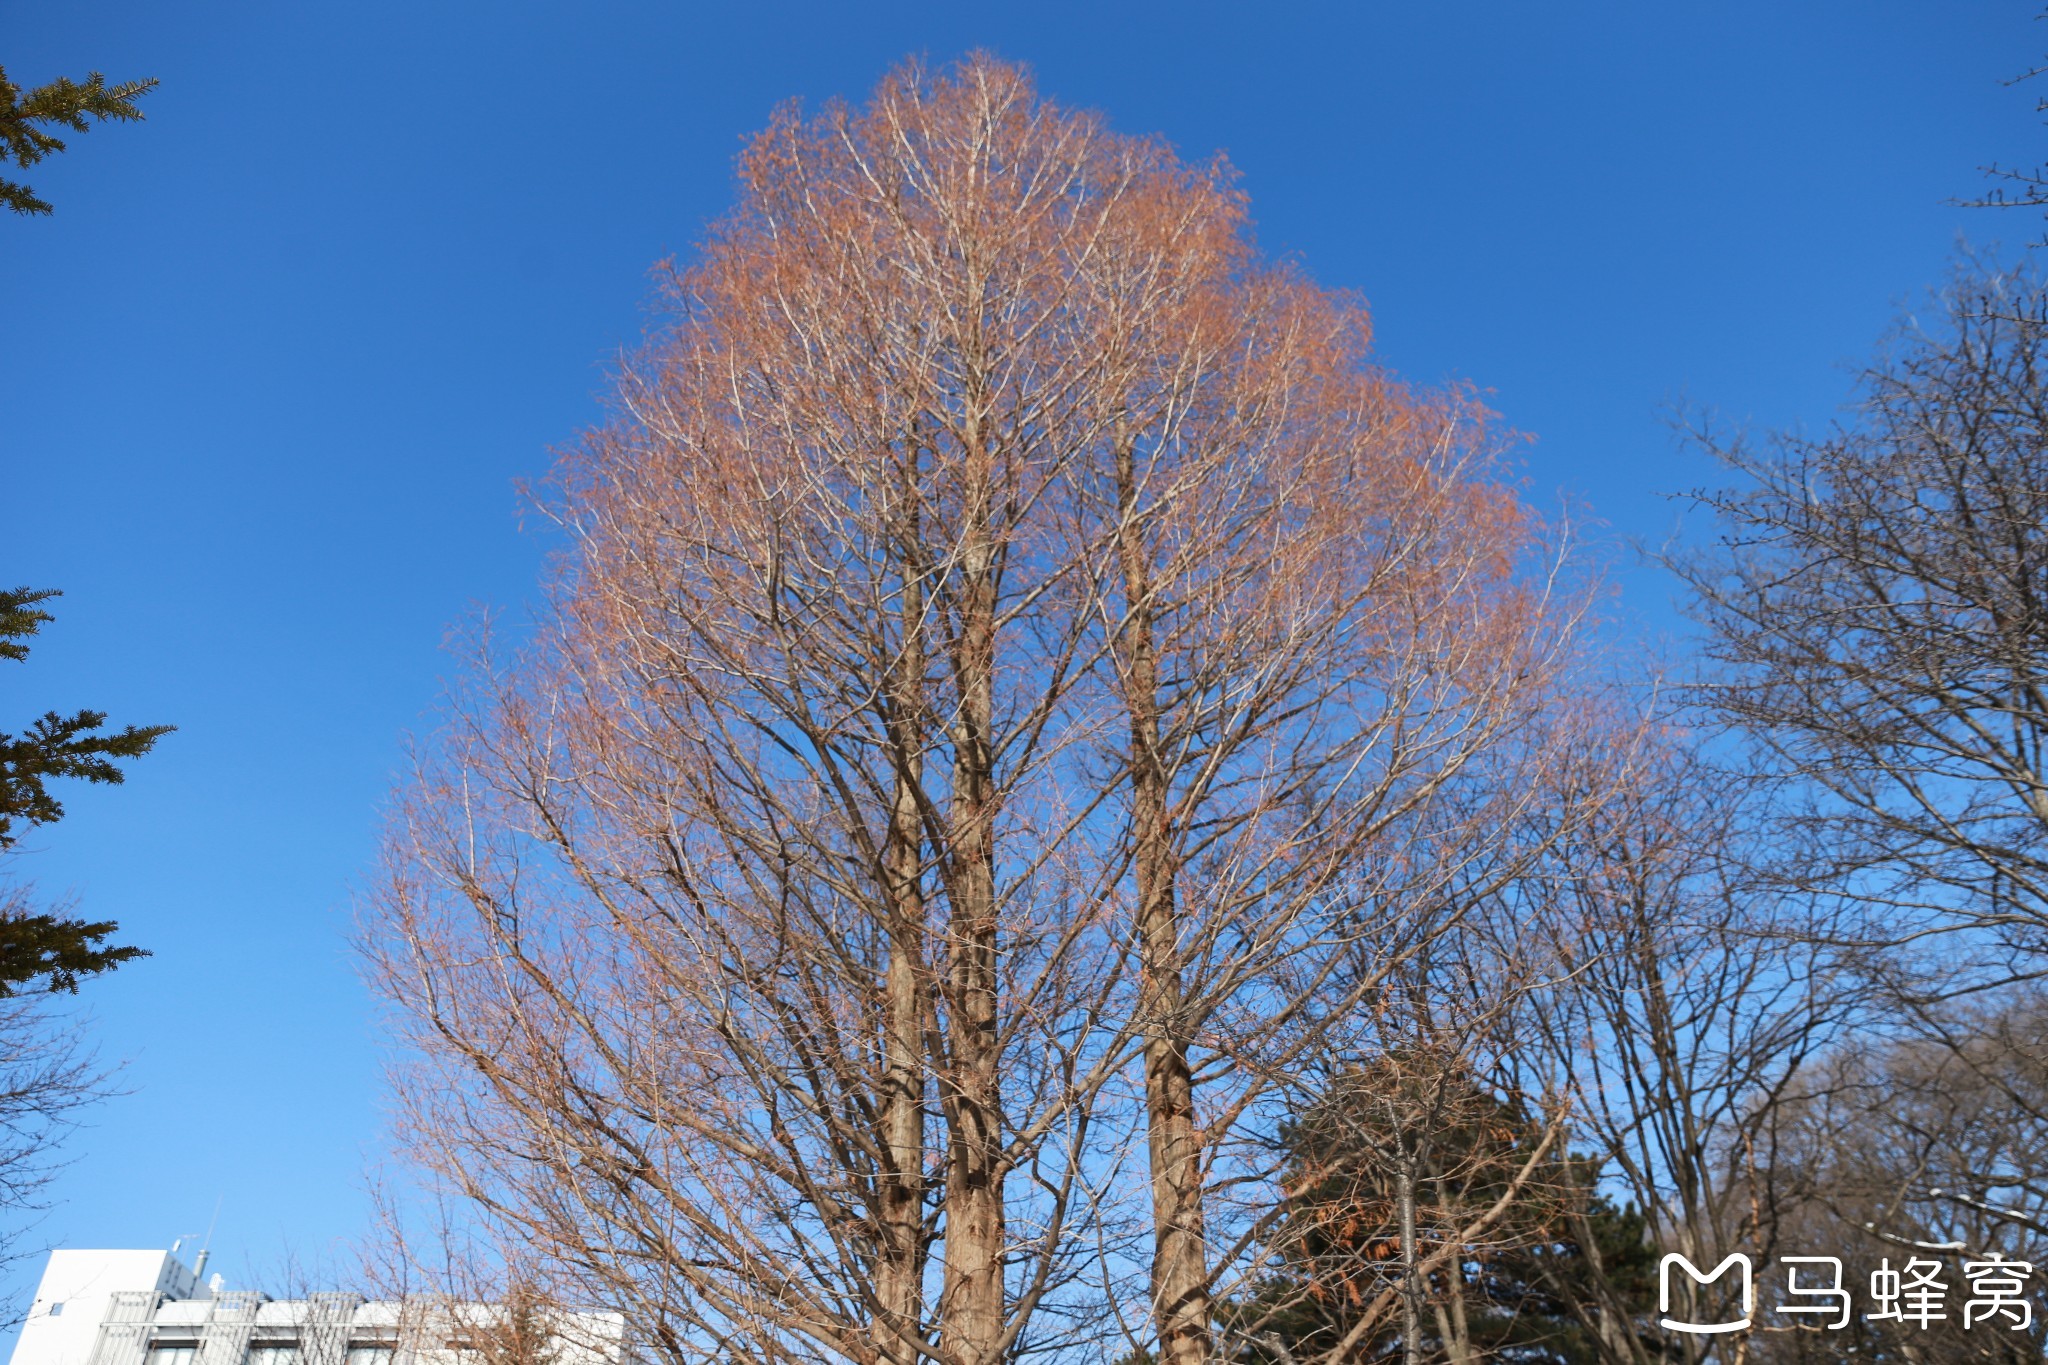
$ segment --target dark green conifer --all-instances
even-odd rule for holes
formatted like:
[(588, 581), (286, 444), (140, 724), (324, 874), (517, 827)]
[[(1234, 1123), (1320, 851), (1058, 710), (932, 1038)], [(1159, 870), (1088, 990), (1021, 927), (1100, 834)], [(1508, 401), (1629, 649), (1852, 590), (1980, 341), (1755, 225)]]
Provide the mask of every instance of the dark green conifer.
[[(15, 847), (22, 829), (50, 825), (63, 817), (63, 807), (46, 786), (51, 779), (76, 778), (95, 783), (118, 784), (125, 778), (118, 762), (145, 755), (172, 726), (129, 727), (105, 734), (106, 713), (84, 709), (68, 717), (51, 710), (20, 735), (0, 731), (0, 854)], [(0, 914), (0, 996), (15, 995), (26, 989), (76, 991), (79, 978), (104, 971), (147, 953), (139, 948), (104, 943), (119, 927), (113, 921), (95, 922), (16, 911)], [(24, 661), (30, 648), (26, 642), (52, 617), (38, 605), (60, 595), (56, 590), (0, 590), (0, 660)]]
[[(67, 143), (48, 129), (58, 126), (82, 133), (90, 129), (86, 119), (136, 121), (145, 118), (133, 101), (159, 84), (154, 78), (108, 86), (101, 72), (91, 72), (83, 85), (64, 77), (27, 91), (9, 80), (4, 68), (0, 68), (0, 162), (10, 159), (24, 169), (65, 148)], [(0, 178), (0, 203), (22, 214), (50, 214), (53, 206), (34, 194), (27, 185)]]
[[(1412, 1154), (1421, 1260), (1478, 1210), (1493, 1206), (1542, 1143), (1541, 1125), (1520, 1099), (1497, 1092), (1460, 1064), (1418, 1052), (1388, 1055), (1339, 1076), (1325, 1095), (1279, 1135), (1290, 1159), (1283, 1186), (1289, 1190), (1276, 1240), (1283, 1253), (1261, 1285), (1219, 1307), (1219, 1323), (1239, 1365), (1278, 1365), (1324, 1358), (1347, 1338), (1365, 1306), (1402, 1279), (1394, 1162), (1403, 1150)], [(1597, 1163), (1588, 1158), (1550, 1157), (1484, 1239), (1422, 1278), (1421, 1359), (1446, 1359), (1434, 1309), (1456, 1286), (1475, 1359), (1524, 1365), (1588, 1365), (1605, 1358), (1598, 1337), (1604, 1303), (1647, 1307), (1654, 1299), (1654, 1263), (1641, 1215), (1599, 1193)], [(1399, 1314), (1390, 1313), (1341, 1357), (1347, 1361), (1399, 1360), (1404, 1356)], [(1611, 1337), (1636, 1337), (1656, 1349), (1639, 1322), (1609, 1317), (1605, 1328)]]

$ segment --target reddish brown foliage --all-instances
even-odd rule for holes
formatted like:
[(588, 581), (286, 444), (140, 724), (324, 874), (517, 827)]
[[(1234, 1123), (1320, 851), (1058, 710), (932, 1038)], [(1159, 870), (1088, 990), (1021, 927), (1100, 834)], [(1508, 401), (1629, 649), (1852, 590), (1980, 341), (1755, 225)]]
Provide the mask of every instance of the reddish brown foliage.
[[(623, 1305), (664, 1355), (990, 1363), (1053, 1330), (1041, 1309), (1099, 1296), (1131, 1236), (1150, 1243), (1158, 1340), (1179, 1360), (1204, 1355), (1214, 1273), (1204, 1189), (1271, 1072), (1370, 989), (1374, 970), (1446, 923), (1445, 884), (1493, 857), (1557, 739), (1557, 680), (1573, 623), (1549, 590), (1542, 527), (1488, 468), (1482, 415), (1455, 395), (1418, 396), (1370, 365), (1364, 309), (1256, 256), (1232, 178), (1038, 98), (1022, 71), (980, 57), (941, 77), (906, 66), (861, 111), (783, 112), (742, 157), (740, 204), (665, 289), (674, 322), (620, 377), (618, 419), (563, 458), (547, 506), (571, 537), (549, 590), (554, 613), (530, 650), (479, 667), (393, 822), (377, 964), (422, 1056), (399, 1080), (414, 1149), (583, 1291)], [(1134, 1130), (1148, 1134), (1146, 1203), (1127, 1208), (1118, 1157)]]

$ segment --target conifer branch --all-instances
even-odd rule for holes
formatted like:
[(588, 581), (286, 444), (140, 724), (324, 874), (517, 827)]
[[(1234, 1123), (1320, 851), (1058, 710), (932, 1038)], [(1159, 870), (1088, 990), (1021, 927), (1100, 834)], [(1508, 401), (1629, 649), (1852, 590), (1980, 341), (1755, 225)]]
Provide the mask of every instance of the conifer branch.
[[(82, 84), (63, 77), (25, 92), (7, 78), (4, 68), (0, 68), (0, 162), (8, 159), (25, 169), (66, 148), (66, 142), (47, 129), (60, 126), (82, 134), (90, 129), (87, 120), (140, 121), (145, 117), (134, 101), (157, 86), (156, 78), (108, 86), (102, 73), (93, 71)], [(49, 215), (53, 208), (26, 185), (0, 177), (0, 202), (18, 213)]]

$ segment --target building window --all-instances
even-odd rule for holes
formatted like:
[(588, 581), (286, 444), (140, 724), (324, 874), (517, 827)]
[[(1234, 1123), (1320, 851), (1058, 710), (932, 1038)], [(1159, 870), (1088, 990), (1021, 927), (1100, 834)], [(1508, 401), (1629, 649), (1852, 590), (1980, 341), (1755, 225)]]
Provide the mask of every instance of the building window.
[(272, 1342), (252, 1345), (247, 1352), (247, 1365), (300, 1365), (300, 1348), (296, 1342)]
[(351, 1345), (347, 1353), (346, 1365), (393, 1365), (394, 1349), (391, 1345), (385, 1344), (368, 1343)]
[(147, 1353), (147, 1365), (196, 1365), (198, 1354), (198, 1342), (190, 1340), (173, 1340), (153, 1342)]

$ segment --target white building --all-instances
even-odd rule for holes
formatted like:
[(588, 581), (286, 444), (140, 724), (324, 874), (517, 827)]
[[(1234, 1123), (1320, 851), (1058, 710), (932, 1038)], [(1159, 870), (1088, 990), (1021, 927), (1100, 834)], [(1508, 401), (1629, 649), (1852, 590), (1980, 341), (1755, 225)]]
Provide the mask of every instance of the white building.
[[(315, 1294), (300, 1300), (274, 1300), (258, 1292), (221, 1290), (218, 1275), (209, 1287), (201, 1283), (206, 1253), (189, 1269), (171, 1251), (61, 1250), (52, 1251), (9, 1365), (492, 1365), (492, 1330), (505, 1316), (491, 1305), (367, 1300), (352, 1293)], [(628, 1365), (622, 1321), (615, 1313), (556, 1313), (546, 1325), (551, 1365)]]

